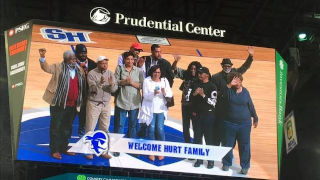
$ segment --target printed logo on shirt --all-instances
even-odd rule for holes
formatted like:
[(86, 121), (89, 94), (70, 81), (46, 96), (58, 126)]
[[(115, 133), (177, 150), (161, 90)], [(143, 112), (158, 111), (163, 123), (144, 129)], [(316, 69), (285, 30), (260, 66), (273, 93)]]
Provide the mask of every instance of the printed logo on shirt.
[(210, 99), (209, 97), (207, 101), (209, 102), (207, 103), (215, 107), (217, 100), (217, 91), (212, 91)]

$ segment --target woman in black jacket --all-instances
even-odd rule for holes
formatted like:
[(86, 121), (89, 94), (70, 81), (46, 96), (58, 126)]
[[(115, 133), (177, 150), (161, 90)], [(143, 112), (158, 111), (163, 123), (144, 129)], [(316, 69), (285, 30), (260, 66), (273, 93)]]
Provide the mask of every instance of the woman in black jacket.
[[(183, 131), (184, 139), (186, 143), (191, 143), (190, 130), (189, 132), (190, 126), (190, 120), (191, 120), (193, 124), (192, 117), (192, 113), (190, 97), (192, 89), (191, 85), (198, 81), (198, 71), (202, 66), (200, 62), (196, 61), (191, 62), (188, 66), (187, 70), (184, 70), (180, 68), (177, 68), (177, 64), (180, 59), (180, 56), (175, 56), (174, 58), (175, 60), (173, 64), (172, 63), (172, 67), (174, 71), (175, 77), (184, 80), (180, 86), (180, 88), (179, 88), (182, 92), (181, 106), (182, 112), (182, 117)], [(194, 123), (193, 126), (194, 128)]]

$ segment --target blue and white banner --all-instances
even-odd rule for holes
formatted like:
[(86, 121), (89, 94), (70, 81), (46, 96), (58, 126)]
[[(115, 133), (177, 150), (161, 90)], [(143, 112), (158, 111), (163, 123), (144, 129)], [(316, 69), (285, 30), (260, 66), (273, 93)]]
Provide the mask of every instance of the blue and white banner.
[[(160, 156), (164, 156), (182, 158), (202, 159), (207, 160), (221, 161), (224, 156), (231, 150), (231, 147), (226, 147), (205, 145), (173, 142), (139, 139), (124, 138), (124, 134), (108, 133), (108, 136), (104, 139), (97, 135), (101, 133), (101, 131), (96, 131), (94, 132), (89, 132), (84, 136), (75, 144), (67, 151), (72, 152), (88, 154), (96, 154), (98, 157), (103, 152), (96, 152), (100, 149), (106, 151), (117, 152), (121, 152), (135, 154), (153, 155)], [(107, 150), (106, 147), (107, 142), (109, 144), (109, 148)]]

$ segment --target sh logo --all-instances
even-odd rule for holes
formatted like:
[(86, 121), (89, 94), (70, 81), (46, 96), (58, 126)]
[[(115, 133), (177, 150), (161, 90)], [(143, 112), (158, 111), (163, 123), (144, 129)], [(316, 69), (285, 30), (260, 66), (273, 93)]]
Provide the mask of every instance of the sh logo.
[(41, 34), (44, 39), (46, 39), (59, 42), (60, 43), (93, 43), (93, 41), (91, 41), (89, 35), (92, 32), (80, 31), (68, 31), (58, 28), (47, 28), (45, 27), (40, 29)]
[(89, 142), (91, 145), (91, 150), (98, 156), (99, 156), (104, 152), (109, 149), (109, 138), (107, 134), (103, 131), (98, 130), (93, 133), (92, 132), (92, 136), (89, 135), (85, 136), (85, 142)]
[(90, 13), (90, 18), (94, 23), (102, 25), (103, 24), (105, 24), (109, 22), (110, 20), (110, 13), (106, 8), (100, 7), (96, 7), (92, 9)]

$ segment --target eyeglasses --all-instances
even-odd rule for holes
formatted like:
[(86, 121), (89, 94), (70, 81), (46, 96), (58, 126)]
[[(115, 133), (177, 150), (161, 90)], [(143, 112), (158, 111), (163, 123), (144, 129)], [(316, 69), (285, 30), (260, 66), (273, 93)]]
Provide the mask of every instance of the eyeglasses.
[(153, 73), (162, 73), (160, 71), (156, 71)]
[(134, 49), (134, 51), (142, 52), (141, 51), (143, 50), (139, 49)]

